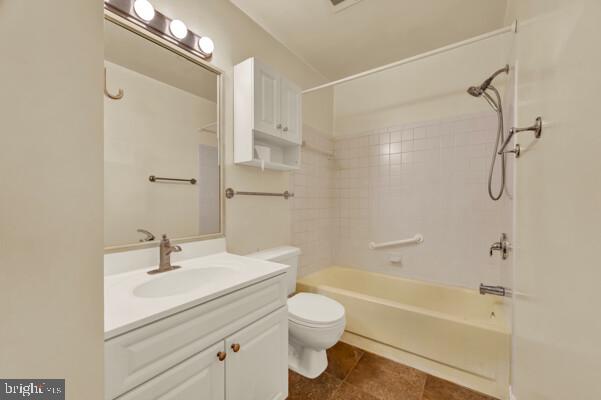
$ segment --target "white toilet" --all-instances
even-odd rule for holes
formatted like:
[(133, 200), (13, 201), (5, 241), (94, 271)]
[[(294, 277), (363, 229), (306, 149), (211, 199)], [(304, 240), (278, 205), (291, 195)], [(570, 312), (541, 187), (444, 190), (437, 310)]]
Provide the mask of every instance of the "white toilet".
[[(327, 367), (327, 361), (326, 350), (338, 342), (345, 329), (345, 311), (343, 306), (336, 301), (322, 295), (309, 293), (298, 293), (288, 299), (289, 331), (289, 358), (288, 363), (290, 369), (304, 376), (312, 379), (318, 377)], [(287, 277), (289, 296), (295, 292), (300, 249), (289, 246), (282, 246), (251, 254), (247, 256), (288, 265), (292, 267)]]

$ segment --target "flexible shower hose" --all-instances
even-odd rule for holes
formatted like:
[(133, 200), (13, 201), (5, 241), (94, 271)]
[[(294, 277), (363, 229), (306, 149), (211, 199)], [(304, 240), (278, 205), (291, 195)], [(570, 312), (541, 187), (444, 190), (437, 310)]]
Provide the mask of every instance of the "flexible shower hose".
[(505, 191), (506, 169), (506, 155), (504, 154), (500, 155), (501, 159), (501, 184), (497, 195), (493, 194), (492, 183), (494, 171), (498, 154), (499, 147), (504, 141), (504, 131), (503, 112), (501, 102), (501, 97), (498, 91), (494, 86), (491, 85), (487, 88), (494, 92), (497, 100), (497, 102), (492, 102), (491, 104), (497, 113), (498, 121), (498, 127), (496, 139), (496, 143), (494, 147), (490, 168), (488, 182), (488, 192), (491, 199), (495, 201), (499, 200), (502, 196), (504, 189)]

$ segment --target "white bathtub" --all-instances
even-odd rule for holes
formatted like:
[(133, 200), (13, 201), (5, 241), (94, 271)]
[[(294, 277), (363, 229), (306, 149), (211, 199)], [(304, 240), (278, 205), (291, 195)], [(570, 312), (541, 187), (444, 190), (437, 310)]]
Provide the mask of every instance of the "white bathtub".
[(501, 399), (506, 399), (509, 382), (510, 333), (507, 300), (493, 296), (482, 296), (476, 291), (432, 284), (349, 268), (331, 267), (299, 279), (297, 290), (320, 293), (337, 300), (345, 306), (347, 317), (347, 330), (342, 340), (432, 374)]

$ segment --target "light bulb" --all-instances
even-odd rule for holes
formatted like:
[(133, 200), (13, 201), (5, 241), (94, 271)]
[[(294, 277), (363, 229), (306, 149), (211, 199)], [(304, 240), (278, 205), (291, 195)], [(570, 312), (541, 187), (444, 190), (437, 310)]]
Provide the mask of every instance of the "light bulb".
[(147, 0), (135, 0), (134, 5), (134, 9), (137, 15), (142, 19), (146, 21), (150, 21), (154, 18), (155, 14), (155, 10), (151, 3)]
[(207, 55), (211, 55), (213, 53), (214, 49), (214, 42), (209, 37), (203, 36), (198, 41), (198, 47), (203, 53)]
[(187, 36), (188, 32), (188, 30), (184, 22), (181, 21), (176, 19), (171, 21), (169, 26), (170, 30), (173, 35), (174, 36), (179, 39), (183, 39)]

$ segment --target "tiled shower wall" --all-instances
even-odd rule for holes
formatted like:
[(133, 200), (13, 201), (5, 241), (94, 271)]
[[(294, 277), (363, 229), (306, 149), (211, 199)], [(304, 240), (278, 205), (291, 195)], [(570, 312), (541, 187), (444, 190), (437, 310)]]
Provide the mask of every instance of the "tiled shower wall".
[[(408, 125), (383, 128), (335, 141), (305, 127), (304, 138), (307, 143), (325, 152), (335, 150), (335, 159), (304, 148), (301, 169), (291, 174), (291, 185), (296, 195), (291, 203), (293, 244), (303, 249), (299, 274), (303, 275), (334, 264), (362, 268), (394, 275), (459, 286), (474, 288), (481, 282), (489, 284), (506, 284), (502, 271), (511, 271), (511, 261), (502, 261), (499, 256), (489, 257), (488, 248), (503, 232), (512, 233), (512, 199), (507, 193), (500, 201), (494, 202), (488, 197), (487, 184), (489, 165), (496, 135), (497, 119), (495, 113), (488, 112)], [(423, 244), (369, 251), (367, 243), (389, 241), (412, 237), (418, 232), (424, 236)], [(512, 187), (512, 155), (508, 159), (507, 184)]]
[[(292, 239), (293, 245), (301, 248), (301, 252), (299, 274), (302, 276), (333, 264), (333, 256), (335, 245), (335, 192), (333, 188), (335, 176), (335, 163), (333, 158), (313, 150), (303, 149), (300, 170), (293, 172), (290, 177), (291, 181), (290, 186), (295, 194), (291, 201), (292, 229)], [(326, 153), (333, 153), (334, 147), (334, 141), (305, 125), (303, 131), (303, 139), (310, 146)]]
[[(440, 283), (474, 288), (481, 282), (499, 285), (503, 266), (498, 256), (491, 258), (488, 254), (489, 245), (497, 240), (502, 231), (511, 232), (512, 203), (508, 196), (495, 203), (487, 195), (488, 169), (496, 135), (497, 120), (494, 112), (480, 114), (375, 130), (360, 136), (337, 141), (335, 145), (337, 168), (335, 181), (337, 212), (337, 244), (334, 258), (337, 264), (351, 266)], [(382, 242), (413, 237), (417, 232), (424, 236), (424, 243), (377, 250), (368, 250), (369, 241)], [(507, 176), (511, 180), (511, 167)]]

